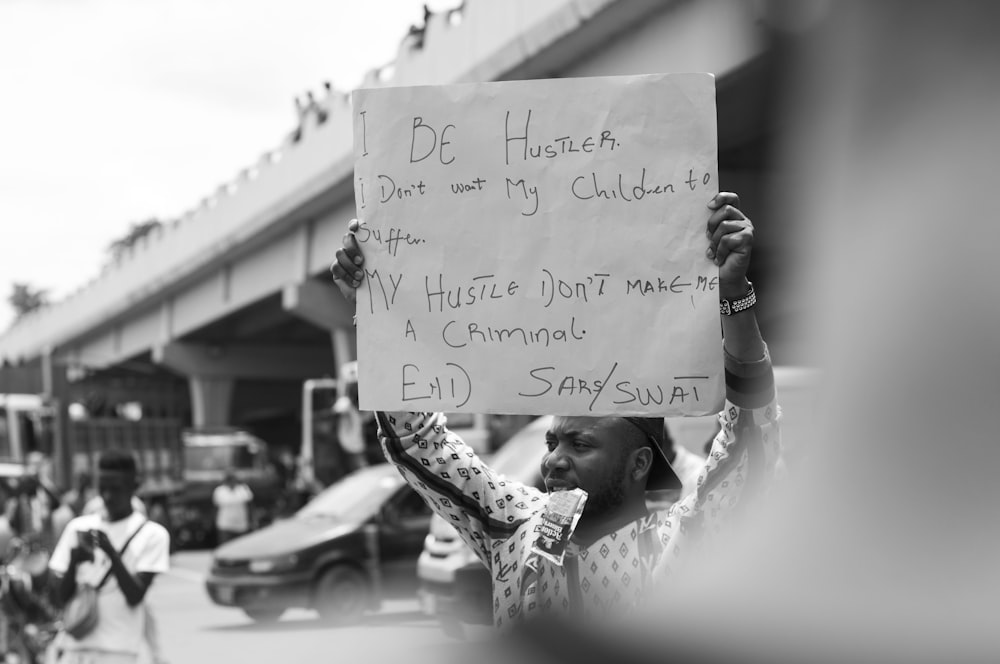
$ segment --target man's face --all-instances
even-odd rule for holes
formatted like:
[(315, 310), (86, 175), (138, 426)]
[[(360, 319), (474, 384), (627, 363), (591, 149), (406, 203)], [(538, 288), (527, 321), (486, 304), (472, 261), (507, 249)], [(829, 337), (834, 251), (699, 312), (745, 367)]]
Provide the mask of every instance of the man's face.
[(546, 436), (547, 453), (543, 458), (541, 466), (543, 478), (548, 492), (578, 488), (587, 491), (588, 495), (585, 512), (591, 515), (612, 512), (623, 504), (625, 493), (626, 469), (629, 446), (624, 444), (622, 427), (630, 425), (616, 417), (576, 417), (556, 417)]
[(115, 521), (128, 516), (132, 511), (131, 502), (132, 496), (136, 488), (136, 481), (135, 474), (125, 471), (101, 471), (98, 476), (99, 493), (103, 501), (110, 520)]

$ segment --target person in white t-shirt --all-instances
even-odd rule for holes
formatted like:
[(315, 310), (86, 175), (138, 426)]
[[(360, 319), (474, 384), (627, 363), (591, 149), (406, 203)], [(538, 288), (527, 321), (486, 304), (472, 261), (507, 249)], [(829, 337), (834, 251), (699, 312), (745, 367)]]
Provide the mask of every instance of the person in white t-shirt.
[(366, 432), (374, 423), (374, 412), (359, 410), (358, 377), (358, 366), (356, 361), (345, 364), (341, 368), (339, 386), (340, 396), (333, 405), (333, 412), (338, 415), (337, 434), (346, 462), (346, 470), (350, 472), (368, 466), (367, 451), (368, 445)]
[[(161, 647), (156, 619), (147, 603), (145, 603), (147, 612), (145, 630), (145, 638), (151, 661), (155, 664), (163, 664), (164, 660)], [(81, 511), (81, 515), (100, 514), (107, 520), (107, 511), (102, 496), (97, 494), (86, 501)], [(144, 502), (138, 496), (132, 495), (131, 502), (133, 512), (143, 516), (148, 517), (147, 509)]]
[(213, 503), (216, 509), (216, 516), (215, 521), (217, 536), (217, 544), (222, 544), (250, 530), (250, 508), (253, 498), (252, 490), (245, 484), (237, 481), (235, 474), (230, 471), (226, 475), (223, 483), (216, 488), (213, 493)]
[(97, 587), (110, 569), (110, 574), (98, 594), (99, 618), (93, 631), (79, 639), (64, 633), (60, 643), (59, 664), (135, 664), (144, 645), (148, 615), (145, 605), (145, 596), (156, 575), (169, 569), (169, 535), (166, 529), (133, 509), (132, 498), (138, 485), (136, 463), (132, 454), (119, 450), (110, 450), (100, 455), (98, 478), (99, 493), (104, 503), (105, 510), (75, 518), (68, 523), (50, 558), (49, 567), (56, 576), (55, 592), (57, 601), (64, 603), (75, 594), (79, 583)]

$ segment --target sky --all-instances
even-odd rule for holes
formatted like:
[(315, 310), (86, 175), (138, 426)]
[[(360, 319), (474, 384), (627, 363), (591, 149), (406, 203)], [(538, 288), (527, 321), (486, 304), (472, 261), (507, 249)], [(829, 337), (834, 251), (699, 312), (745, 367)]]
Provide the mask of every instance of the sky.
[[(409, 25), (423, 23), (423, 0), (0, 0), (0, 207), (0, 332), (14, 320), (7, 299), (13, 281), (48, 290), (50, 299), (58, 301), (97, 275), (108, 257), (107, 245), (126, 234), (130, 225), (153, 217), (168, 220), (179, 216), (282, 141), (295, 126), (294, 98), (310, 90), (319, 95), (325, 80), (344, 92), (358, 87), (367, 71), (392, 62)], [(460, 0), (428, 1), (431, 10), (455, 8)]]

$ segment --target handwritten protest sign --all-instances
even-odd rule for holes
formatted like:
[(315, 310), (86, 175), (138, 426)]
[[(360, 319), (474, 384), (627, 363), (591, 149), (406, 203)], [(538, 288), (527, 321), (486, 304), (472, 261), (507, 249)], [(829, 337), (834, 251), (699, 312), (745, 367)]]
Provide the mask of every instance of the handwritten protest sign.
[(355, 139), (355, 195), (366, 274), (357, 303), (360, 404), (365, 409), (515, 413), (700, 415), (717, 411), (724, 397), (717, 267), (705, 256), (708, 203), (718, 189), (714, 78), (706, 73), (550, 80), (357, 90), (353, 98)]

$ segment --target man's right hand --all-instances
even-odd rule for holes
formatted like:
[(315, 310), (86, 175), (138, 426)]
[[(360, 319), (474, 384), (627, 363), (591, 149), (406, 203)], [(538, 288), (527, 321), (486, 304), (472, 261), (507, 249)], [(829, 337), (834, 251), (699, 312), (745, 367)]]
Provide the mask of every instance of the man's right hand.
[(352, 302), (356, 300), (356, 291), (364, 277), (364, 258), (356, 238), (355, 234), (359, 227), (358, 219), (352, 219), (349, 224), (348, 231), (343, 240), (343, 246), (336, 251), (336, 260), (331, 266), (331, 272), (337, 286), (345, 297)]

